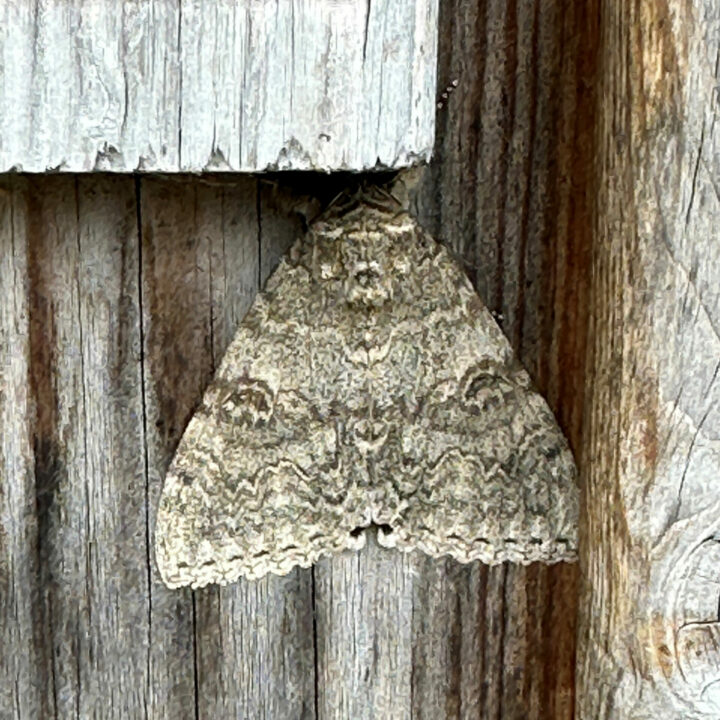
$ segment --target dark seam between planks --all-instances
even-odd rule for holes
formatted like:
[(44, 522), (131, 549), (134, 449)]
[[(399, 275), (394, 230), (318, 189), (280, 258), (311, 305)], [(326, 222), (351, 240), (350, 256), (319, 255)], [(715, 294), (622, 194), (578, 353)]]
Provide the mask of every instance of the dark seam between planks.
[(147, 435), (147, 402), (146, 398), (145, 345), (143, 290), (143, 248), (141, 178), (136, 175), (134, 179), (135, 193), (136, 228), (138, 248), (138, 304), (139, 322), (141, 403), (143, 458), (143, 465), (145, 484), (145, 532), (147, 575), (148, 599), (147, 660), (146, 666), (147, 670), (146, 695), (144, 702), (146, 719), (148, 715), (147, 701), (151, 694), (152, 606), (152, 580), (151, 557), (149, 459)]

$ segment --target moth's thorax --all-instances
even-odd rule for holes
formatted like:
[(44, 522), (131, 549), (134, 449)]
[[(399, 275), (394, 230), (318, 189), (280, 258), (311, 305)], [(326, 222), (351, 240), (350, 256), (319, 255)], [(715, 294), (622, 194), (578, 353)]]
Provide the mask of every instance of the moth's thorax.
[(313, 279), (324, 285), (329, 296), (339, 300), (343, 299), (361, 312), (381, 310), (393, 301), (402, 302), (403, 279), (407, 275), (412, 261), (407, 240), (418, 227), (405, 212), (380, 211), (373, 207), (363, 206), (350, 215), (320, 220), (312, 226), (309, 238)]

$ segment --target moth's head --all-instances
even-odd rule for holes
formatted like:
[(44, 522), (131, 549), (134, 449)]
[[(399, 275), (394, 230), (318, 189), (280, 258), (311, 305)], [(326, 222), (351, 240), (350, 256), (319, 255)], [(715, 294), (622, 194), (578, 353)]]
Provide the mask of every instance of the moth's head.
[(317, 220), (310, 228), (310, 262), (314, 279), (326, 285), (328, 292), (339, 296), (355, 307), (369, 309), (382, 307), (393, 300), (410, 268), (407, 236), (416, 231), (416, 225), (407, 213), (401, 210), (396, 203), (381, 204), (360, 199), (349, 207), (333, 208)]

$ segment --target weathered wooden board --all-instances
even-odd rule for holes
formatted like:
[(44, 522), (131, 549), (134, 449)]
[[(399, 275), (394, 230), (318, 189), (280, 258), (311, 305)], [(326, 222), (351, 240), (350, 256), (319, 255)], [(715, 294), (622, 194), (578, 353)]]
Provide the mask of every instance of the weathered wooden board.
[(217, 0), (205, 3), (194, 0), (153, 0), (118, 3), (113, 0), (38, 0), (0, 3), (0, 173), (15, 168), (29, 172), (109, 170), (118, 172), (287, 169), (360, 170), (381, 166), (400, 167), (429, 158), (433, 144), (438, 0), (285, 0)]
[(2, 288), (15, 313), (13, 336), (3, 332), (3, 352), (10, 356), (9, 370), (25, 363), (25, 375), (3, 378), (3, 416), (13, 423), (2, 429), (9, 447), (4, 459), (1, 494), (6, 501), (3, 523), (3, 599), (15, 598), (18, 623), (6, 617), (2, 627), (5, 660), (14, 667), (2, 683), (2, 708), (13, 708), (13, 717), (98, 716), (109, 706), (143, 709), (147, 703), (148, 593), (147, 507), (145, 494), (135, 208), (133, 188), (130, 183), (98, 177), (85, 180), (50, 178), (31, 183), (19, 178), (4, 181), (3, 194), (11, 198), (10, 226), (5, 225), (3, 262), (14, 258), (14, 275)]
[[(340, 555), (284, 578), (196, 592), (166, 590), (159, 580), (151, 553), (155, 511), (163, 475), (178, 438), (245, 308), (299, 228), (292, 191), (233, 176), (141, 178), (6, 177), (0, 197), (0, 280), (12, 279), (13, 293), (0, 294), (3, 341), (17, 343), (18, 352), (0, 348), (10, 374), (27, 389), (0, 398), (0, 422), (18, 433), (1, 439), (0, 498), (4, 534), (0, 535), (0, 588), (13, 602), (0, 605), (2, 655), (1, 701), (17, 717), (279, 718), (489, 718), (570, 719), (572, 715), (577, 570), (574, 566), (465, 566), (368, 546), (360, 555)], [(586, 308), (585, 283), (591, 224), (586, 184), (592, 157), (587, 86), (594, 39), (593, 15), (574, 3), (486, 4), (457, 0), (441, 7), (440, 83), (459, 85), (439, 114), (438, 154), (415, 193), (414, 211), (434, 236), (455, 250), (559, 417), (575, 448), (580, 447)], [(322, 184), (325, 196), (340, 190), (340, 180), (324, 177), (300, 182)]]
[(584, 444), (587, 529), (584, 558), (581, 640), (578, 668), (578, 717), (589, 720), (699, 719), (720, 717), (720, 565), (720, 246), (717, 233), (720, 226), (720, 6), (711, 0), (684, 2), (601, 3), (601, 66), (597, 136), (597, 194), (591, 297), (593, 316), (587, 384), (589, 418)]
[(0, 308), (0, 642), (6, 650), (0, 654), (0, 704), (14, 717), (42, 717), (53, 704), (38, 680), (50, 677), (50, 655), (45, 630), (43, 602), (38, 599), (38, 576), (40, 571), (37, 547), (38, 521), (31, 422), (32, 399), (28, 382), (30, 361), (29, 350), (28, 246), (26, 241), (27, 197), (15, 186), (4, 179), (0, 184), (0, 286), (3, 290)]
[[(559, 419), (581, 464), (584, 365), (587, 319), (587, 262), (591, 245), (591, 207), (588, 192), (592, 169), (592, 93), (586, 79), (593, 77), (597, 36), (593, 3), (551, 2), (478, 4), (464, 0), (442, 3), (439, 87), (459, 81), (445, 108), (438, 113), (436, 154), (417, 199), (417, 212), (432, 235), (458, 252), (480, 293)], [(415, 717), (568, 719), (573, 717), (577, 567), (572, 565), (479, 567), (474, 569), (448, 565), (444, 570), (424, 560), (425, 585), (445, 587), (445, 594), (427, 592), (422, 612), (416, 610), (415, 621), (433, 629), (414, 640), (429, 669), (427, 680), (440, 676), (442, 683), (421, 685), (414, 708)], [(448, 668), (448, 657), (457, 658)]]
[[(152, 508), (157, 507), (165, 472), (182, 432), (232, 335), (265, 277), (260, 273), (261, 257), (266, 251), (262, 230), (257, 181), (247, 178), (225, 183), (206, 184), (169, 180), (146, 180), (139, 185), (142, 226), (142, 285), (149, 476)], [(191, 650), (179, 659), (177, 670), (194, 701), (199, 717), (309, 718), (314, 712), (314, 658), (311, 573), (296, 571), (284, 578), (270, 577), (258, 582), (240, 582), (225, 588), (207, 588), (200, 592), (170, 591), (163, 586), (153, 562), (153, 610), (162, 613), (164, 628), (178, 615), (184, 624), (175, 623), (177, 633), (185, 637)], [(294, 227), (290, 219), (276, 218), (272, 241), (266, 244), (273, 256), (266, 267), (274, 266), (279, 259), (272, 249), (279, 241), (285, 247), (293, 238)], [(159, 645), (153, 652), (160, 670), (169, 649)], [(168, 717), (190, 717), (187, 707), (166, 713)], [(168, 682), (157, 677), (160, 688)]]

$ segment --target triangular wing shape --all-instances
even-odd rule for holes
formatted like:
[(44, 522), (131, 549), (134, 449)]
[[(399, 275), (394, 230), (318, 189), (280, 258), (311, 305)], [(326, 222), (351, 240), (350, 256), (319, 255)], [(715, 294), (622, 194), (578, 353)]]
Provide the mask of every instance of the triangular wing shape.
[(575, 467), (568, 445), (544, 399), (534, 389), (527, 373), (515, 359), (509, 343), (455, 261), (444, 248), (414, 227), (401, 247), (416, 277), (404, 284), (402, 301), (388, 306), (386, 322), (393, 330), (393, 344), (379, 373), (386, 378), (391, 372), (413, 379), (418, 390), (405, 394), (401, 413), (396, 399), (388, 405), (388, 438), (376, 457), (376, 484), (387, 489), (373, 516), (386, 532), (378, 534), (381, 544), (406, 550), (419, 549), (433, 556), (449, 555), (462, 562), (480, 560), (486, 563), (572, 560), (576, 558), (578, 502)]
[(296, 565), (307, 566), (324, 554), (361, 545), (364, 537), (356, 531), (374, 522), (381, 527), (380, 542), (406, 550), (417, 548), (434, 555), (448, 554), (459, 560), (550, 562), (575, 558), (578, 504), (574, 464), (565, 440), (544, 400), (532, 388), (528, 375), (514, 359), (509, 344), (454, 259), (393, 202), (377, 195), (336, 204), (295, 244), (250, 309), (180, 443), (166, 479), (157, 519), (156, 554), (162, 577), (170, 587), (231, 582), (241, 575), (253, 579), (270, 572), (284, 574)]

